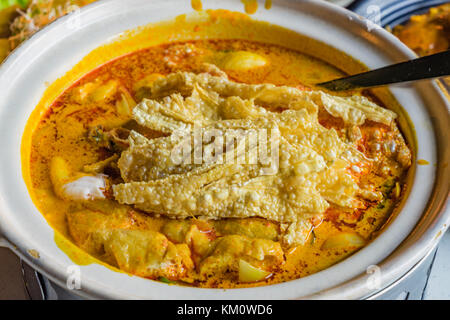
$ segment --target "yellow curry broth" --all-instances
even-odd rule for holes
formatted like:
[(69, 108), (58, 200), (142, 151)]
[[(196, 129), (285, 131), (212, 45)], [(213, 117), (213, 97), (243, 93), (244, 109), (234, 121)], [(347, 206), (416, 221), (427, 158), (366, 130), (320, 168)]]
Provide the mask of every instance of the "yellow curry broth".
[[(200, 20), (190, 23), (189, 16), (180, 16), (173, 22), (160, 26), (149, 26), (143, 32), (131, 33), (119, 41), (96, 50), (64, 77), (53, 84), (30, 119), (22, 146), (25, 176), (35, 203), (55, 230), (94, 257), (115, 267), (121, 267), (131, 273), (155, 279), (176, 281), (197, 286), (229, 288), (255, 286), (281, 282), (301, 277), (323, 270), (350, 255), (372, 239), (382, 228), (405, 192), (404, 179), (406, 170), (397, 164), (398, 160), (383, 154), (378, 154), (391, 169), (384, 177), (375, 175), (384, 168), (364, 168), (364, 174), (354, 176), (356, 180), (374, 185), (383, 195), (383, 200), (376, 202), (365, 201), (364, 208), (351, 211), (333, 207), (327, 210), (324, 222), (318, 221), (304, 246), (285, 248), (279, 257), (284, 261), (273, 266), (273, 261), (260, 261), (246, 257), (249, 263), (270, 273), (267, 279), (257, 282), (238, 282), (238, 259), (226, 270), (220, 269), (220, 259), (210, 261), (212, 270), (207, 277), (199, 275), (199, 267), (211, 248), (211, 243), (227, 235), (239, 235), (248, 239), (261, 239), (275, 243), (279, 242), (280, 225), (257, 218), (205, 221), (194, 219), (179, 222), (141, 212), (130, 207), (121, 205), (112, 200), (99, 200), (79, 203), (59, 199), (55, 194), (50, 174), (50, 164), (55, 157), (60, 157), (67, 162), (72, 172), (83, 172), (85, 166), (107, 159), (114, 155), (113, 151), (93, 142), (88, 136), (91, 129), (100, 126), (107, 130), (126, 124), (129, 119), (118, 107), (124, 94), (139, 103), (140, 94), (139, 87), (144, 83), (177, 71), (203, 72), (205, 63), (214, 64), (225, 70), (230, 80), (252, 84), (267, 83), (292, 86), (304, 90), (314, 89), (313, 84), (340, 76), (345, 73), (323, 61), (298, 52), (310, 45), (310, 52), (327, 61), (334, 59), (349, 72), (361, 71), (362, 67), (344, 55), (336, 56), (332, 48), (328, 51), (313, 41), (297, 41), (295, 50), (285, 48), (292, 33), (266, 24), (252, 22), (245, 16), (224, 11), (200, 13)], [(110, 252), (117, 243), (109, 243), (103, 248), (98, 248), (98, 240), (90, 238), (89, 229), (103, 228), (106, 224), (109, 229), (143, 230), (165, 235), (175, 251), (183, 266), (178, 270), (169, 270), (149, 276), (137, 264), (125, 265), (116, 251)], [(400, 133), (385, 126), (370, 121), (362, 125), (358, 148), (370, 156), (375, 139), (394, 138)], [(234, 52), (248, 52), (256, 54), (267, 62), (263, 65), (245, 70), (227, 68), (227, 55)], [(91, 262), (89, 256), (73, 247), (65, 240), (58, 240), (59, 245), (79, 264)], [(323, 126), (339, 129), (342, 136), (347, 134), (341, 120), (322, 112), (319, 119)], [(362, 243), (348, 241), (346, 246), (335, 245), (341, 234), (357, 234)], [(192, 34), (211, 40), (180, 41)], [(239, 246), (240, 238), (233, 238), (229, 246)], [(212, 27), (211, 22), (221, 21), (222, 29)], [(153, 30), (161, 30), (155, 38), (147, 38)], [(129, 241), (139, 247), (139, 236)], [(145, 131), (146, 136), (157, 136), (161, 134)], [(181, 40), (168, 44), (158, 45), (169, 40)], [(260, 42), (271, 38), (273, 45)], [(182, 255), (186, 252), (184, 245), (188, 248), (189, 259)], [(100, 98), (86, 98), (97, 92)], [(167, 246), (167, 239), (155, 245)], [(387, 97), (384, 101), (391, 101), (384, 91), (380, 96)], [(99, 63), (106, 63), (89, 74)], [(237, 27), (238, 21), (249, 28)], [(196, 268), (188, 268), (190, 259)], [(181, 35), (175, 35), (175, 30), (183, 30)], [(229, 38), (242, 38), (254, 40), (234, 40)], [(117, 49), (113, 56), (111, 48)]]
[[(49, 163), (56, 156), (63, 157), (74, 171), (83, 171), (83, 166), (109, 158), (113, 154), (90, 141), (87, 136), (88, 129), (100, 125), (106, 128), (115, 128), (126, 122), (127, 118), (117, 112), (116, 103), (120, 99), (117, 93), (109, 95), (103, 100), (82, 102), (79, 94), (93, 83), (100, 86), (115, 80), (116, 86), (124, 88), (136, 98), (136, 84), (150, 74), (166, 75), (179, 70), (198, 72), (204, 62), (214, 62), (220, 65), (220, 56), (228, 52), (241, 51), (249, 51), (263, 56), (268, 62), (265, 66), (244, 71), (228, 71), (229, 77), (235, 81), (249, 83), (270, 83), (305, 88), (310, 87), (314, 83), (343, 74), (333, 67), (317, 59), (277, 46), (241, 40), (210, 40), (157, 46), (134, 53), (113, 61), (84, 77), (59, 97), (42, 119), (34, 133), (32, 141), (30, 170), (33, 187), (39, 207), (53, 227), (77, 243), (82, 243), (78, 234), (83, 232), (73, 228), (70, 234), (67, 228), (67, 213), (79, 210), (85, 207), (112, 212), (123, 210), (123, 206), (107, 204), (105, 209), (101, 209), (102, 204), (92, 205), (82, 205), (61, 200), (54, 195)], [(357, 223), (358, 218), (348, 222), (337, 222), (337, 216), (329, 215), (328, 219), (316, 228), (307, 245), (289, 249), (285, 251), (286, 262), (271, 278), (258, 284), (281, 282), (305, 276), (323, 269), (341, 260), (359, 248), (359, 246), (322, 250), (322, 245), (329, 237), (342, 231), (358, 232), (368, 240), (375, 229), (383, 224), (392, 206), (388, 206), (382, 210), (374, 210), (364, 215), (363, 222), (369, 218), (376, 219), (377, 223)], [(233, 287), (250, 285), (237, 283), (234, 275), (218, 275), (195, 285), (210, 287)], [(160, 231), (169, 220), (164, 218), (156, 218), (137, 212), (130, 207), (126, 211), (145, 220), (145, 229)], [(339, 126), (339, 120), (323, 116), (322, 124)], [(259, 231), (263, 236), (270, 237), (271, 229)], [(108, 262), (114, 264), (113, 260), (102, 257)], [(231, 227), (231, 233), (237, 231)]]

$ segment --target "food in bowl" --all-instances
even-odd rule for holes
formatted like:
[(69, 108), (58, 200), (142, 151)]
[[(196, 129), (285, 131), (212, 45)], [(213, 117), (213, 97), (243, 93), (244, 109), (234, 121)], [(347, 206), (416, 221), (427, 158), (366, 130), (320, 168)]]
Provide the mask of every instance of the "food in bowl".
[(419, 55), (422, 56), (428, 55), (448, 50), (450, 46), (450, 4), (445, 4), (440, 6), (431, 8), (428, 13), (421, 15), (415, 15), (404, 25), (399, 25), (394, 28), (393, 32), (398, 38)]
[[(420, 15), (414, 15), (406, 24), (396, 26), (393, 30), (393, 34), (395, 35), (410, 48), (416, 52), (420, 56), (424, 56), (449, 50), (450, 46), (450, 4), (444, 4), (440, 6), (431, 8), (426, 14)], [(443, 88), (446, 93), (450, 87), (450, 77), (446, 77), (441, 80), (446, 85)]]
[(207, 288), (234, 288), (274, 284), (310, 275), (338, 262), (365, 246), (383, 229), (403, 195), (406, 175), (411, 164), (411, 149), (397, 126), (396, 113), (380, 105), (375, 97), (355, 92), (340, 97), (319, 90), (313, 84), (342, 75), (341, 71), (321, 60), (278, 45), (241, 39), (206, 39), (161, 44), (122, 56), (99, 67), (69, 86), (41, 116), (31, 136), (30, 166), (31, 190), (37, 206), (51, 224), (84, 251), (110, 265), (132, 274), (160, 281)]

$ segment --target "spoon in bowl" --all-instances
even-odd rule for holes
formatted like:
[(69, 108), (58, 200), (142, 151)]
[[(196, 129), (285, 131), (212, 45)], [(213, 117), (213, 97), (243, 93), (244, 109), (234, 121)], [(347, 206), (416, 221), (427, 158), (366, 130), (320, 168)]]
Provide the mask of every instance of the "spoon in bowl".
[(325, 88), (331, 91), (343, 91), (363, 88), (367, 88), (419, 80), (448, 76), (450, 75), (450, 49), (443, 52), (400, 63), (358, 74), (317, 84), (317, 86)]

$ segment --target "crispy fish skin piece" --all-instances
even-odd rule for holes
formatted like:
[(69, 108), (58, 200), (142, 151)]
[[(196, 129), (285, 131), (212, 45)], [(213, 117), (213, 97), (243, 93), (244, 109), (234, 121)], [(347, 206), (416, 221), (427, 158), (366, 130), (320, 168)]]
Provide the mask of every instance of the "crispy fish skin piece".
[[(321, 196), (313, 192), (306, 192), (308, 188), (304, 188), (303, 192), (299, 193), (298, 197), (307, 195), (308, 204), (302, 205), (297, 201), (292, 202), (288, 207), (281, 206), (284, 202), (276, 199), (281, 193), (282, 185), (271, 185), (265, 190), (268, 181), (275, 179), (263, 176), (258, 179), (242, 179), (237, 182), (247, 181), (245, 186), (226, 184), (222, 179), (245, 171), (249, 169), (254, 171), (253, 178), (257, 175), (261, 168), (258, 166), (244, 166), (240, 168), (234, 164), (226, 164), (223, 168), (217, 167), (215, 170), (225, 175), (212, 177), (217, 181), (212, 180), (208, 166), (198, 168), (196, 174), (184, 175), (173, 175), (161, 181), (150, 181), (146, 184), (140, 183), (129, 184), (115, 186), (116, 199), (123, 203), (136, 204), (138, 208), (152, 212), (160, 212), (170, 215), (180, 215), (184, 214), (209, 216), (214, 218), (221, 217), (241, 217), (260, 216), (278, 221), (295, 221), (295, 211), (300, 213), (306, 211), (323, 209), (326, 204), (318, 198)], [(323, 157), (304, 146), (291, 146), (288, 142), (281, 144), (281, 158), (284, 171), (302, 168), (306, 173), (310, 171), (320, 171), (326, 167)], [(176, 189), (180, 190), (180, 194), (171, 193), (172, 197), (167, 194), (176, 182)], [(175, 208), (171, 204), (184, 200), (187, 205)], [(200, 199), (211, 199), (210, 204), (203, 210), (204, 206)], [(205, 176), (207, 173), (211, 177), (204, 180), (199, 180), (198, 174)], [(153, 197), (153, 201), (140, 197), (144, 193)], [(212, 210), (211, 206), (213, 201), (218, 199), (217, 208)], [(282, 219), (272, 214), (276, 212), (280, 215), (288, 216)], [(261, 203), (257, 203), (255, 199), (260, 199)], [(301, 189), (301, 182), (296, 189)], [(206, 170), (202, 174), (199, 170)], [(160, 199), (156, 201), (156, 194)], [(229, 171), (224, 170), (226, 165)], [(202, 189), (205, 184), (208, 188)], [(198, 200), (187, 199), (192, 197)], [(248, 197), (254, 200), (249, 202)], [(258, 188), (262, 191), (258, 194)], [(169, 205), (163, 204), (169, 201)]]
[[(251, 174), (251, 172), (244, 171), (240, 165), (232, 164), (224, 164), (222, 165), (213, 165), (200, 168), (182, 175), (172, 175), (164, 179), (154, 180), (147, 182), (133, 182), (114, 186), (114, 193), (117, 201), (121, 203), (132, 204), (145, 211), (151, 212), (155, 212), (175, 217), (184, 218), (191, 216), (205, 215), (219, 218), (219, 216), (215, 215), (208, 209), (210, 202), (212, 203), (211, 195), (206, 195), (205, 189), (211, 188), (213, 183), (226, 185), (233, 175), (242, 175), (245, 173)], [(233, 199), (227, 195), (223, 200), (232, 201)], [(247, 168), (247, 171), (257, 171), (257, 168)]]
[(217, 92), (221, 97), (229, 97), (236, 96), (246, 100), (254, 99), (257, 104), (268, 105), (275, 107), (281, 107), (285, 108), (293, 102), (298, 103), (303, 102), (305, 106), (312, 105), (312, 101), (305, 99), (301, 102), (302, 98), (308, 98), (308, 96), (303, 94), (300, 90), (291, 87), (283, 86), (278, 87), (271, 84), (260, 84), (252, 85), (233, 82), (223, 77), (215, 77), (205, 73), (197, 74), (186, 72), (179, 72), (168, 75), (167, 77), (156, 80), (149, 89), (149, 99), (157, 99), (168, 96), (174, 93), (179, 93), (184, 96), (190, 95), (196, 84), (209, 91)]
[[(115, 186), (116, 197), (119, 202), (134, 204), (140, 209), (151, 212), (156, 212), (179, 218), (198, 215), (214, 219), (221, 218), (241, 218), (257, 216), (284, 223), (295, 223), (300, 229), (293, 226), (289, 228), (289, 232), (283, 240), (289, 245), (302, 244), (310, 234), (305, 231), (304, 225), (312, 226), (307, 220), (314, 215), (325, 211), (329, 206), (327, 201), (340, 205), (348, 206), (353, 204), (354, 199), (348, 195), (348, 188), (355, 192), (359, 189), (351, 177), (345, 173), (345, 168), (338, 169), (334, 168), (320, 171), (320, 163), (314, 165), (318, 171), (298, 176), (286, 173), (286, 176), (260, 176), (249, 178), (234, 177), (238, 183), (219, 177), (217, 181), (211, 182), (211, 173), (208, 172), (209, 179), (199, 180), (196, 173), (183, 175), (173, 175), (168, 178), (147, 183), (133, 183)], [(344, 175), (347, 180), (341, 178), (345, 183), (336, 185), (333, 175)], [(229, 174), (241, 174), (245, 169), (232, 166)], [(316, 189), (325, 189), (322, 196)], [(214, 167), (222, 174), (222, 168)], [(300, 151), (299, 157), (307, 154)], [(312, 178), (307, 175), (317, 175), (317, 178)], [(278, 180), (283, 181), (278, 186)], [(316, 183), (313, 189), (311, 183)], [(246, 185), (241, 185), (244, 180)]]
[(347, 124), (352, 125), (362, 125), (367, 119), (376, 122), (382, 123), (388, 126), (392, 124), (393, 120), (397, 117), (395, 113), (387, 109), (380, 107), (363, 96), (342, 97), (334, 96), (321, 92), (309, 92), (309, 93), (316, 104), (323, 106), (328, 113), (335, 117), (340, 118)]
[[(343, 149), (348, 147), (339, 138), (334, 129), (328, 130), (318, 124), (317, 115), (317, 108), (312, 105), (305, 109), (291, 110), (287, 110), (281, 113), (270, 112), (262, 108), (255, 105), (254, 101), (248, 100), (244, 100), (239, 97), (228, 97), (221, 105), (220, 109), (222, 118), (227, 119), (266, 119), (271, 122), (276, 123), (280, 128), (293, 142), (305, 145), (311, 147), (317, 151), (322, 151), (326, 150), (325, 158), (330, 161), (334, 159), (342, 153)], [(182, 113), (172, 118), (173, 122), (167, 124), (166, 114), (160, 114), (160, 108), (150, 108), (153, 104), (149, 102), (151, 100), (144, 100), (141, 104), (136, 107), (133, 112), (136, 119), (140, 124), (152, 128), (158, 127), (165, 132), (183, 132), (183, 130), (192, 130), (193, 121), (183, 120), (185, 117)], [(215, 123), (212, 119), (203, 117), (202, 123), (197, 123), (198, 125)], [(220, 129), (232, 129), (225, 125)], [(243, 126), (243, 129), (251, 129), (248, 127)], [(144, 116), (149, 113), (152, 116)], [(255, 125), (254, 129), (260, 129)], [(214, 120), (218, 117), (214, 115)], [(161, 127), (167, 125), (164, 129)]]
[(179, 144), (183, 142), (184, 136), (174, 134), (168, 137), (163, 137), (150, 140), (132, 130), (130, 137), (130, 147), (123, 152), (118, 162), (118, 166), (120, 169), (123, 180), (127, 182), (136, 181), (147, 181), (164, 178), (172, 174), (179, 174), (190, 170), (195, 166), (178, 166), (173, 161), (172, 156), (172, 152)]
[[(339, 138), (336, 130), (323, 128), (318, 121), (318, 109), (324, 107), (331, 115), (341, 117), (346, 124), (359, 125), (367, 119), (389, 124), (395, 119), (395, 114), (382, 108), (362, 97), (343, 98), (331, 96), (322, 92), (308, 92), (289, 87), (277, 87), (271, 84), (251, 85), (232, 82), (224, 77), (216, 77), (206, 74), (178, 72), (156, 80), (147, 90), (149, 98), (134, 108), (133, 117), (141, 125), (170, 134), (169, 137), (150, 140), (131, 134), (130, 148), (122, 154), (119, 164), (125, 184), (113, 186), (114, 196), (119, 203), (133, 205), (144, 211), (166, 215), (175, 218), (185, 218), (191, 216), (200, 216), (212, 219), (259, 217), (289, 225), (282, 241), (289, 245), (304, 244), (312, 228), (311, 217), (320, 218), (331, 203), (344, 207), (354, 207), (358, 205), (359, 187), (346, 170), (350, 163), (345, 154), (355, 157), (361, 156), (359, 151)], [(274, 171), (267, 175), (261, 163), (250, 165), (241, 165), (239, 161), (195, 164), (174, 163), (170, 152), (183, 136), (191, 136), (196, 127), (202, 132), (213, 129), (227, 130), (234, 129), (261, 129), (276, 128), (279, 133), (279, 161)], [(243, 151), (251, 149), (247, 142), (241, 143), (236, 154), (231, 159), (236, 160), (246, 156)], [(283, 112), (271, 112), (269, 108), (283, 108)], [(213, 146), (206, 143), (203, 148), (210, 150)]]
[(179, 93), (174, 93), (159, 100), (145, 99), (138, 106), (133, 109), (133, 115), (138, 123), (151, 129), (165, 133), (171, 133), (175, 130), (186, 130), (195, 124), (203, 126), (215, 121), (219, 120), (219, 107), (222, 100), (217, 93), (207, 91), (198, 85), (194, 85), (190, 96), (185, 98)]
[[(349, 147), (340, 140), (335, 130), (327, 130), (319, 125), (315, 116), (311, 116), (304, 110), (288, 110), (281, 113), (267, 113), (266, 117), (261, 117), (254, 120), (250, 119), (242, 119), (218, 121), (211, 125), (199, 129), (198, 134), (204, 135), (210, 133), (215, 133), (216, 140), (212, 142), (207, 139), (203, 139), (204, 162), (206, 154), (215, 154), (212, 160), (223, 158), (228, 159), (228, 153), (223, 154), (222, 150), (217, 150), (218, 136), (222, 138), (224, 143), (228, 140), (230, 129), (232, 134), (241, 131), (243, 135), (237, 134), (236, 138), (244, 139), (249, 137), (252, 129), (254, 134), (260, 129), (266, 129), (269, 135), (274, 130), (280, 129), (282, 135), (281, 139), (282, 155), (286, 152), (290, 156), (305, 154), (313, 158), (323, 157), (326, 161), (332, 161)], [(195, 163), (194, 156), (195, 147), (191, 146), (195, 133), (191, 131), (176, 131), (170, 136), (148, 140), (144, 137), (134, 132), (130, 135), (130, 148), (123, 152), (118, 164), (125, 182), (140, 181), (147, 181), (166, 177), (171, 174), (180, 174), (188, 172), (202, 164)], [(175, 148), (183, 149), (187, 142), (190, 147), (187, 159), (178, 159), (178, 162), (174, 162), (174, 152)], [(293, 148), (294, 144), (300, 147)]]
[(165, 133), (171, 133), (175, 131), (192, 130), (192, 126), (197, 125), (202, 127), (220, 120), (231, 119), (256, 118), (267, 113), (264, 108), (256, 106), (252, 100), (243, 100), (238, 97), (221, 98), (218, 94), (214, 92), (210, 93), (198, 85), (194, 87), (191, 97), (185, 98), (180, 94), (176, 93), (159, 100), (145, 99), (133, 109), (133, 116), (140, 125)]
[[(274, 130), (278, 132), (278, 128), (275, 123), (266, 119), (260, 119), (253, 121), (246, 119), (218, 121), (211, 125), (203, 128), (199, 127), (197, 131), (177, 131), (170, 136), (149, 140), (135, 132), (130, 133), (130, 148), (123, 152), (118, 163), (124, 182), (141, 181), (147, 181), (164, 178), (170, 175), (185, 173), (209, 163), (220, 161), (224, 163), (231, 160), (238, 162), (237, 156), (245, 151), (256, 148), (257, 141), (251, 141), (248, 137), (259, 129), (266, 129), (269, 134)], [(196, 145), (191, 143), (199, 136), (206, 138), (198, 142), (204, 152), (200, 156), (200, 162), (195, 160)], [(231, 146), (234, 142), (242, 144), (241, 146)], [(211, 135), (215, 139), (207, 138), (207, 135)]]
[[(207, 185), (208, 180), (202, 177), (189, 179), (184, 176), (180, 178), (172, 176), (168, 178), (149, 182), (135, 182), (115, 186), (114, 193), (118, 202), (126, 204), (134, 204), (137, 208), (149, 212), (155, 212), (174, 217), (181, 218), (192, 216), (201, 216), (214, 219), (223, 218), (237, 218), (260, 217), (279, 222), (292, 222), (303, 218), (302, 214), (306, 212), (323, 212), (328, 208), (328, 204), (317, 191), (307, 187), (299, 187), (287, 197), (279, 188), (267, 184), (264, 180), (271, 180), (270, 176), (260, 177), (247, 181), (245, 187), (240, 187), (236, 184), (228, 185), (224, 182), (218, 185), (214, 184), (211, 186)], [(243, 169), (236, 167), (235, 172)], [(172, 177), (179, 178), (173, 181)]]

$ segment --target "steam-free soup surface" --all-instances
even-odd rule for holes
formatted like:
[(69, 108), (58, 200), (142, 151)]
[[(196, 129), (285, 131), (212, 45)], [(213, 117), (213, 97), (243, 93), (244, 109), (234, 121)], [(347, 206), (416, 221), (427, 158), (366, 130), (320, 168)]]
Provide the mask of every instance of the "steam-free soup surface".
[[(325, 197), (327, 206), (325, 212), (305, 218), (306, 228), (296, 241), (284, 241), (289, 224), (284, 221), (267, 219), (261, 216), (234, 218), (197, 216), (195, 210), (186, 218), (171, 219), (163, 212), (117, 201), (117, 186), (126, 183), (119, 158), (130, 148), (130, 132), (136, 133), (153, 143), (155, 138), (171, 135), (148, 127), (133, 118), (133, 108), (145, 98), (152, 98), (152, 85), (170, 74), (180, 71), (196, 74), (206, 74), (212, 79), (226, 79), (231, 83), (287, 85), (305, 93), (315, 89), (314, 84), (344, 75), (339, 70), (321, 61), (303, 54), (273, 45), (240, 40), (205, 40), (157, 46), (122, 57), (98, 68), (73, 85), (56, 100), (41, 120), (32, 137), (31, 163), (32, 191), (39, 208), (51, 225), (82, 249), (100, 260), (133, 274), (157, 280), (201, 287), (230, 288), (263, 285), (282, 282), (306, 276), (324, 269), (347, 257), (371, 241), (386, 222), (400, 199), (404, 188), (403, 180), (411, 161), (411, 153), (394, 121), (388, 124), (367, 119), (361, 124), (351, 124), (319, 107), (318, 114), (320, 129), (337, 136), (340, 141), (353, 148), (370, 161), (352, 163), (338, 170), (361, 189), (350, 206), (344, 207)], [(255, 107), (282, 114), (283, 107), (272, 108), (263, 105)], [(336, 161), (328, 161), (327, 166), (333, 166)]]

